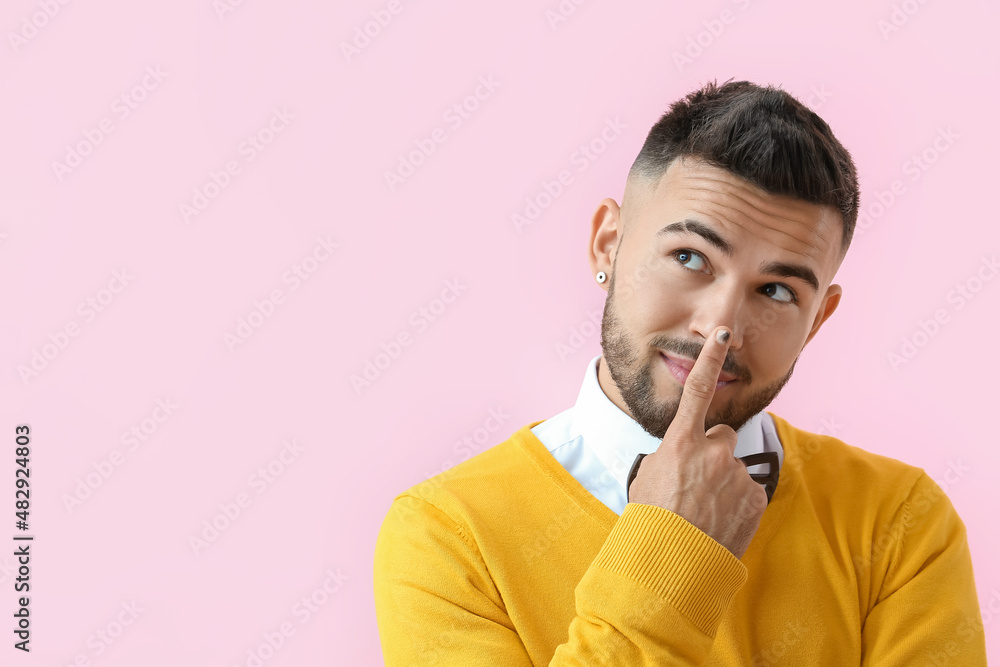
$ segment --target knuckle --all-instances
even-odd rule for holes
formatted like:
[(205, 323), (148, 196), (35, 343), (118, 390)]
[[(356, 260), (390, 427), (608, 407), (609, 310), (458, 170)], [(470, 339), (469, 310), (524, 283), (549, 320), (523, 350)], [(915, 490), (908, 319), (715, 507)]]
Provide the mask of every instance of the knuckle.
[(754, 482), (754, 486), (757, 487), (755, 492), (752, 497), (757, 509), (761, 514), (767, 508), (768, 502), (767, 492), (763, 486)]
[(657, 461), (659, 457), (657, 457), (657, 451), (644, 455), (640, 460), (636, 470), (637, 475), (645, 468), (647, 471), (651, 465), (655, 467)]
[(735, 442), (737, 438), (737, 431), (728, 424), (721, 423), (718, 425), (721, 435), (722, 433), (723, 437), (731, 440)]
[(698, 411), (697, 406), (692, 404), (691, 400), (681, 399), (677, 412), (680, 420), (685, 422), (694, 421), (698, 415)]
[(740, 514), (747, 520), (759, 519), (763, 513), (767, 506), (767, 497), (766, 492), (762, 486), (755, 482), (751, 481), (753, 486), (745, 496), (741, 500)]
[(696, 375), (692, 372), (685, 381), (685, 392), (691, 394), (697, 398), (702, 399), (708, 398), (712, 395), (715, 385), (702, 375)]
[(737, 433), (729, 424), (720, 423), (713, 426), (706, 434), (707, 435), (731, 446), (735, 445), (738, 439)]
[(706, 454), (710, 463), (714, 467), (721, 468), (727, 466), (732, 462), (732, 458), (729, 452), (721, 447), (712, 447)]

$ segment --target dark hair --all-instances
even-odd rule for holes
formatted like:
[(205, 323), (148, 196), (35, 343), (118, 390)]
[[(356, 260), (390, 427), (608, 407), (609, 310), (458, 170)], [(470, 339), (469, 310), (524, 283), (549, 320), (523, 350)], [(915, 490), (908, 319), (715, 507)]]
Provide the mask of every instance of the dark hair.
[(841, 259), (846, 252), (853, 235), (859, 207), (859, 189), (856, 170), (850, 154), (835, 137), (825, 121), (787, 92), (770, 86), (762, 87), (747, 81), (729, 81), (719, 87), (714, 81), (676, 101), (651, 129), (628, 174), (658, 180), (676, 157), (692, 156), (739, 176), (771, 194), (786, 195), (820, 205), (829, 205), (841, 213), (843, 220)]

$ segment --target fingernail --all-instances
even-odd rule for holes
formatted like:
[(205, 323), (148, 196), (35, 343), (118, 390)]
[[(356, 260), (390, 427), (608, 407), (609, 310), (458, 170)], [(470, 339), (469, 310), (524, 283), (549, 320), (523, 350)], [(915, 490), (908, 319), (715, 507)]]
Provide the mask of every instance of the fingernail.
[(717, 341), (720, 343), (725, 343), (729, 338), (730, 332), (725, 329), (721, 329), (717, 334)]

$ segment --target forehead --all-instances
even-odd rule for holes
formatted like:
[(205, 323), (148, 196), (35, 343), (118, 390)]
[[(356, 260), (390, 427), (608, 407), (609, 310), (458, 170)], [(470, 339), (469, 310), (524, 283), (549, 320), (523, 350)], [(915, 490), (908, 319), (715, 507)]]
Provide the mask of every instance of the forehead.
[(835, 209), (790, 197), (770, 194), (731, 172), (689, 157), (676, 159), (649, 194), (641, 213), (643, 232), (653, 237), (664, 225), (690, 218), (713, 227), (738, 248), (756, 239), (815, 264), (824, 273), (835, 262), (839, 254), (842, 232), (842, 217)]

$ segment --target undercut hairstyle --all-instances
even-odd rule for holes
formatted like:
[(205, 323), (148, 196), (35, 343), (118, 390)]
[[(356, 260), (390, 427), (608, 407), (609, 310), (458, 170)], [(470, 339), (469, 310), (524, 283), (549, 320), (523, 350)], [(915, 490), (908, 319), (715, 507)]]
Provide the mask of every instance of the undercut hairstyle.
[(842, 240), (839, 259), (843, 260), (853, 236), (859, 208), (859, 188), (856, 170), (850, 154), (836, 138), (825, 121), (787, 92), (771, 86), (762, 87), (750, 82), (730, 80), (720, 86), (713, 82), (675, 102), (651, 129), (629, 172), (630, 182), (638, 177), (645, 182), (657, 182), (677, 157), (693, 157), (741, 177), (765, 191), (775, 195), (785, 195), (838, 210), (843, 218)]

